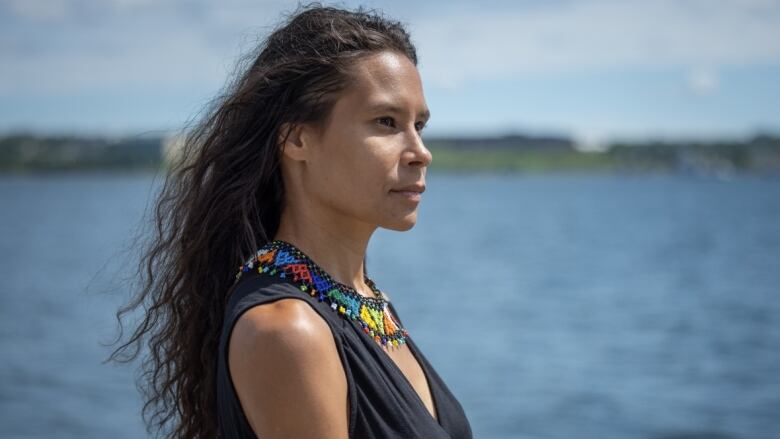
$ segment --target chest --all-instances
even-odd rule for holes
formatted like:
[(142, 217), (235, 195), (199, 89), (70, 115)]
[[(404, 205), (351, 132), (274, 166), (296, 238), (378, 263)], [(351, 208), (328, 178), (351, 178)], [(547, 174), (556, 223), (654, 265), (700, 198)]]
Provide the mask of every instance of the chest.
[(427, 380), (424, 372), (421, 366), (407, 345), (401, 345), (403, 346), (385, 351), (405, 377), (426, 407), (433, 418), (436, 419), (436, 410), (431, 393), (430, 386)]

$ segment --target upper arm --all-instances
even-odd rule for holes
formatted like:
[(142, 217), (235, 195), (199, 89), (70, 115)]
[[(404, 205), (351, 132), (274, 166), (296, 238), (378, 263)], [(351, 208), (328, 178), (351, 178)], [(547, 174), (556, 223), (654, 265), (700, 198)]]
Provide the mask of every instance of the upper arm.
[(343, 439), (348, 436), (348, 408), (346, 376), (329, 326), (308, 303), (291, 298), (253, 307), (244, 313), (237, 321), (230, 336), (228, 352), (228, 368), (243, 410), (255, 433), (262, 439), (315, 437)]

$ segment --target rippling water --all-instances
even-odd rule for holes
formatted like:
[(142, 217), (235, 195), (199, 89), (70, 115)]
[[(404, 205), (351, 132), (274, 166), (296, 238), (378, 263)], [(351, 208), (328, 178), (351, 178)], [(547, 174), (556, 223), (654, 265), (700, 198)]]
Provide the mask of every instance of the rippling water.
[[(409, 331), (465, 408), (477, 438), (780, 438), (780, 178), (751, 176), (722, 180), (670, 175), (547, 175), (430, 175), (417, 226), (408, 233), (377, 231), (369, 250), (368, 272), (392, 298)], [(114, 310), (124, 301), (123, 290), (111, 277), (126, 259), (121, 253), (156, 186), (150, 175), (92, 175), (0, 176), (0, 277), (0, 437), (144, 437), (132, 368), (100, 364), (110, 351), (100, 345), (115, 336)]]

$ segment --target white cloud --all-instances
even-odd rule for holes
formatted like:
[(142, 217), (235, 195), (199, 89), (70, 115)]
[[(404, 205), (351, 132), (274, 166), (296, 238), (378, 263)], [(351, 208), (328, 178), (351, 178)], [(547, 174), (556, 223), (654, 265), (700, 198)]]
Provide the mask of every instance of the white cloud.
[(70, 2), (67, 0), (50, 0), (45, 2), (22, 0), (7, 0), (5, 6), (10, 14), (20, 18), (32, 21), (48, 22), (53, 21), (60, 21), (64, 19), (68, 16)]
[(735, 65), (780, 60), (780, 2), (736, 1), (676, 1), (584, 1), (560, 3), (547, 3), (545, 7), (531, 10), (473, 11), (468, 14), (451, 14), (415, 23), (414, 35), (419, 44), (421, 55), (421, 69), (430, 82), (440, 86), (454, 86), (471, 79), (488, 79), (526, 73), (567, 72), (619, 68), (635, 68), (708, 65)]
[[(691, 70), (701, 65), (718, 66), (780, 60), (780, 2), (754, 0), (695, 1), (591, 1), (545, 2), (530, 8), (522, 1), (491, 10), (486, 4), (451, 3), (419, 13), (405, 3), (376, 5), (408, 23), (420, 55), (420, 67), (427, 84), (453, 88), (467, 80), (503, 77), (526, 73), (573, 72), (597, 69), (680, 66)], [(234, 0), (217, 3), (138, 0), (112, 0), (104, 2), (53, 0), (38, 8), (38, 2), (11, 0), (3, 7), (19, 21), (61, 20), (60, 26), (33, 27), (22, 31), (0, 30), (4, 43), (0, 47), (0, 93), (12, 91), (84, 91), (96, 86), (125, 86), (128, 82), (164, 86), (177, 81), (210, 88), (222, 84), (240, 50), (246, 49), (248, 36), (261, 33), (280, 18), (280, 13), (294, 9), (296, 1), (249, 2)], [(707, 81), (694, 80), (696, 89)], [(57, 81), (52, 81), (51, 72), (57, 72)], [(30, 44), (39, 50), (28, 50)]]
[(0, 5), (0, 11), (11, 14), (13, 27), (0, 28), (0, 95), (29, 93), (38, 95), (55, 94), (69, 94), (114, 88), (143, 87), (150, 89), (157, 87), (191, 87), (212, 90), (224, 84), (242, 50), (249, 49), (250, 35), (263, 32), (268, 24), (278, 19), (281, 12), (295, 6), (289, 1), (224, 2), (220, 3), (137, 0), (114, 0), (102, 2), (56, 0), (54, 12), (31, 6), (34, 2), (14, 1)]
[(701, 96), (705, 96), (713, 94), (719, 89), (719, 79), (716, 73), (710, 69), (698, 69), (690, 72), (688, 78), (688, 85), (691, 91), (696, 94)]
[[(576, 74), (589, 71), (663, 69), (687, 72), (680, 84), (697, 96), (717, 95), (721, 87), (719, 73), (726, 67), (780, 61), (780, 2), (773, 0), (643, 0), (554, 0), (487, 3), (449, 1), (414, 4), (412, 0), (351, 0), (344, 2), (353, 7), (367, 3), (408, 24), (420, 57), (420, 68), (426, 87), (463, 87), (468, 81), (518, 77), (522, 75)], [(170, 91), (184, 95), (201, 93), (193, 101), (215, 92), (231, 73), (239, 54), (253, 49), (256, 37), (260, 37), (282, 18), (282, 13), (294, 10), (298, 0), (196, 0), (185, 2), (170, 0), (50, 0), (43, 2), (20, 0), (0, 0), (0, 96), (7, 102), (50, 102), (54, 99), (75, 103), (84, 96), (106, 95), (106, 105), (118, 95), (140, 92), (151, 94)], [(589, 108), (587, 102), (565, 103), (567, 96), (550, 92), (550, 99), (559, 99), (558, 109), (544, 114), (504, 114), (487, 116), (483, 125), (498, 119), (514, 127), (520, 118), (527, 126), (566, 126), (586, 144), (597, 144), (601, 137), (626, 133), (702, 131), (723, 123), (712, 118), (693, 121), (682, 110), (670, 121), (659, 117), (652, 124), (643, 116), (633, 121), (615, 112), (586, 120), (569, 108)], [(770, 108), (762, 120), (775, 120), (775, 112)], [(454, 119), (452, 125), (460, 127), (472, 123)], [(732, 126), (746, 123), (731, 117)]]

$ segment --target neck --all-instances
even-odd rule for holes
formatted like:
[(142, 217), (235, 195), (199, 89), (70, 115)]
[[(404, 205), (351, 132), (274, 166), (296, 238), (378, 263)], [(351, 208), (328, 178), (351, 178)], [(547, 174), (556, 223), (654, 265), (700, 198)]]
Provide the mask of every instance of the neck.
[(312, 212), (305, 207), (298, 207), (292, 204), (285, 207), (281, 217), (279, 229), (273, 238), (288, 242), (299, 248), (336, 281), (351, 287), (364, 296), (372, 297), (373, 293), (364, 281), (364, 260), (369, 240), (375, 228), (364, 223), (347, 222), (341, 217), (330, 217), (326, 214)]

